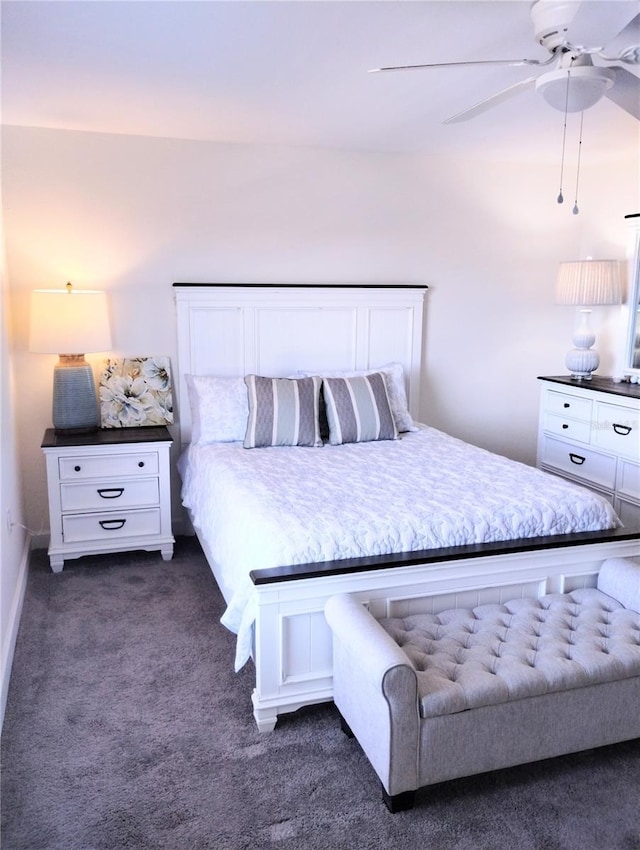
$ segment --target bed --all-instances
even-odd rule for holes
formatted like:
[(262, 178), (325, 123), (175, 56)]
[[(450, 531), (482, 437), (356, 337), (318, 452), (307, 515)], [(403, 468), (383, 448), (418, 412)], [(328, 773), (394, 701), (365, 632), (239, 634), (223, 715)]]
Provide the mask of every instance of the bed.
[(332, 698), (332, 643), (323, 612), (326, 600), (335, 593), (353, 592), (377, 617), (404, 616), (415, 610), (437, 611), (595, 585), (600, 564), (607, 558), (640, 555), (637, 532), (622, 528), (609, 503), (582, 487), (467, 444), (419, 422), (425, 286), (275, 286), (174, 284), (177, 310), (182, 496), (190, 519), (227, 604), (222, 622), (237, 634), (236, 670), (252, 658), (255, 665), (254, 717), (261, 732), (273, 729), (280, 714)]

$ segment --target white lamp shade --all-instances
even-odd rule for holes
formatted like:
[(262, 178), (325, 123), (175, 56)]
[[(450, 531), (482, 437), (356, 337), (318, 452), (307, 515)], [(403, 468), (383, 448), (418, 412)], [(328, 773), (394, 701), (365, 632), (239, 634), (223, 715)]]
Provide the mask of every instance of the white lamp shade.
[(34, 353), (57, 354), (82, 354), (109, 350), (111, 346), (111, 338), (109, 325), (106, 294), (101, 291), (34, 290), (31, 296), (31, 313), (29, 350)]
[(621, 263), (617, 260), (586, 260), (584, 261), (562, 262), (559, 267), (556, 290), (556, 303), (564, 305), (583, 306), (607, 305), (620, 304), (622, 296), (622, 282)]

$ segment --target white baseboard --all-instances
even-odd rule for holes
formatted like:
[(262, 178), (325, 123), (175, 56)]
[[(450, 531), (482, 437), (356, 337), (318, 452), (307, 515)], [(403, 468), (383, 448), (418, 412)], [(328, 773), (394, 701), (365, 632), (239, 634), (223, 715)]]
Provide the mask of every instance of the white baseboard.
[(9, 616), (9, 622), (6, 628), (6, 640), (2, 655), (1, 664), (0, 718), (0, 730), (3, 724), (16, 643), (26, 588), (31, 546), (31, 537), (26, 534), (24, 547), (18, 571), (18, 578)]

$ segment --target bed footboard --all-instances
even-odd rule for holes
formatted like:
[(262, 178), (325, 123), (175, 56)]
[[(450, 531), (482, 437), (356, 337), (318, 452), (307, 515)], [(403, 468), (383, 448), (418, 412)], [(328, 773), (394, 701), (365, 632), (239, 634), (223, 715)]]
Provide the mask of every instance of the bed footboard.
[(571, 591), (583, 587), (595, 586), (601, 564), (609, 557), (640, 557), (640, 541), (636, 538), (619, 540), (467, 558), (453, 559), (349, 573), (292, 579), (261, 578), (260, 573), (254, 574), (257, 608), (254, 638), (254, 658), (256, 669), (256, 684), (252, 697), (255, 720), (261, 732), (274, 730), (279, 715), (332, 699), (332, 637), (324, 616), (324, 605), (331, 595), (349, 592), (367, 606), (376, 618), (400, 616), (421, 612), (437, 613), (450, 608), (469, 607), (521, 597)]

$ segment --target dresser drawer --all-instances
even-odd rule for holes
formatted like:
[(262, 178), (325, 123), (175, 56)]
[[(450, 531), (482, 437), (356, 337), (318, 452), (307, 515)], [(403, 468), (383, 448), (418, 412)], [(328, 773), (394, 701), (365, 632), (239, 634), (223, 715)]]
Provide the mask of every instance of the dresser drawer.
[(618, 478), (616, 488), (619, 493), (629, 496), (640, 501), (640, 464), (629, 461), (621, 458), (618, 465)]
[(109, 456), (103, 453), (99, 455), (79, 455), (72, 457), (60, 457), (59, 462), (60, 481), (65, 481), (109, 477), (157, 474), (159, 467), (158, 454), (154, 452), (136, 452), (132, 453), (115, 453)]
[(609, 489), (614, 489), (616, 473), (616, 458), (579, 446), (568, 444), (549, 436), (545, 436), (543, 440), (541, 462), (544, 466), (552, 466), (569, 474)]
[(614, 508), (618, 516), (625, 527), (632, 528), (640, 528), (640, 504), (636, 504), (622, 499), (617, 499)]
[(122, 508), (141, 507), (159, 504), (159, 482), (157, 478), (124, 480), (109, 483), (95, 483), (61, 484), (61, 507), (63, 511), (112, 510), (121, 510)]
[(611, 452), (640, 460), (640, 411), (621, 406), (605, 404), (596, 404), (593, 428), (593, 443), (597, 446)]
[(160, 508), (155, 509), (130, 511), (117, 511), (84, 515), (64, 515), (62, 518), (63, 536), (65, 543), (110, 539), (115, 540), (128, 537), (156, 535), (160, 534)]
[(553, 434), (573, 440), (577, 440), (588, 444), (590, 441), (591, 427), (591, 423), (588, 421), (575, 420), (568, 417), (550, 413), (547, 413), (545, 417), (545, 430)]
[(590, 422), (592, 413), (592, 400), (585, 398), (581, 398), (552, 390), (547, 390), (545, 396), (545, 410), (551, 413), (562, 414), (565, 416)]

